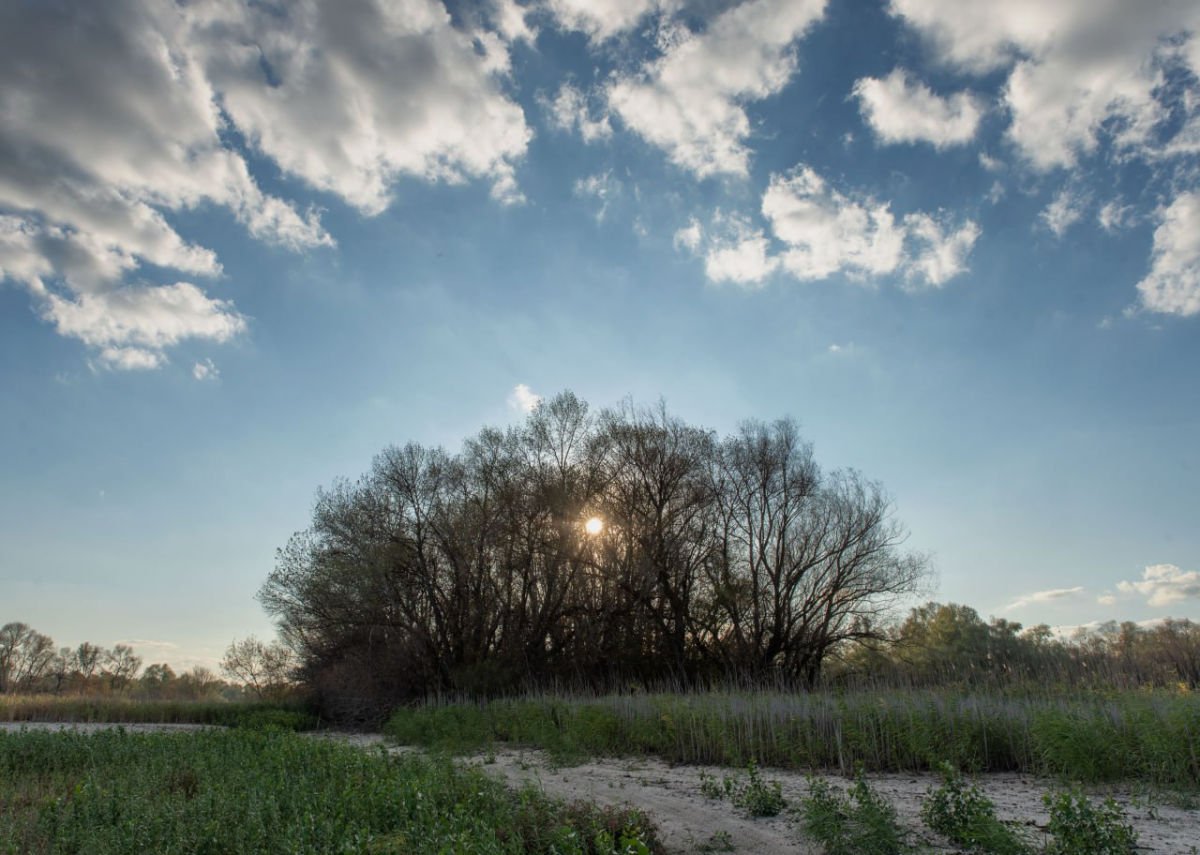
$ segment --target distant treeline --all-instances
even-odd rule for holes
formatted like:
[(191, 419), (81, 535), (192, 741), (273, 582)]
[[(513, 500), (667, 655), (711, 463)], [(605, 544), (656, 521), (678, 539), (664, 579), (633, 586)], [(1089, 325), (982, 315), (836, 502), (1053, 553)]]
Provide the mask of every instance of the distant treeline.
[(166, 663), (154, 663), (142, 668), (143, 661), (129, 645), (117, 644), (108, 649), (85, 641), (75, 648), (57, 647), (53, 639), (22, 622), (11, 622), (0, 627), (0, 694), (42, 694), (99, 696), (115, 695), (154, 700), (234, 700), (249, 697), (268, 700), (279, 699), (291, 694), (295, 664), (290, 652), (278, 644), (265, 644), (252, 637), (231, 643), (221, 663), (222, 672), (231, 682), (221, 679), (211, 670), (199, 665), (179, 675)]
[(1200, 688), (1200, 624), (1186, 619), (1167, 619), (1150, 626), (1112, 621), (1060, 638), (1045, 624), (1024, 628), (1018, 623), (996, 618), (986, 623), (975, 610), (965, 605), (930, 603), (911, 610), (907, 619), (886, 629), (879, 638), (844, 648), (826, 670), (830, 682), (923, 687), (952, 685), (967, 687), (1005, 687), (1034, 683), (1059, 687), (1104, 688), (1173, 687)]
[(319, 492), (311, 526), (287, 543), (259, 596), (298, 655), (304, 675), (323, 696), (378, 707), (433, 692), (500, 693), (551, 682), (590, 685), (671, 680), (685, 686), (735, 675), (814, 684), (831, 653), (851, 641), (883, 638), (878, 627), (897, 601), (919, 589), (927, 574), (924, 557), (903, 549), (906, 536), (882, 487), (853, 471), (823, 472), (792, 421), (750, 422), (725, 439), (671, 415), (662, 406), (640, 410), (629, 403), (594, 414), (573, 394), (564, 393), (539, 405), (522, 425), (505, 430), (483, 429), (454, 454), (413, 444), (383, 450), (366, 476)]

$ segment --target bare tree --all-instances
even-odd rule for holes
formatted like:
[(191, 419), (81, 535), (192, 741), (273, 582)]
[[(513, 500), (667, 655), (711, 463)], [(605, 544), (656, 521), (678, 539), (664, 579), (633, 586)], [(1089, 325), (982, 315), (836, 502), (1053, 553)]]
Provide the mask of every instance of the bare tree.
[(222, 671), (231, 678), (242, 683), (260, 699), (276, 699), (285, 695), (291, 683), (291, 672), (295, 669), (291, 651), (278, 642), (265, 644), (252, 635), (244, 639), (231, 642), (221, 662)]
[(130, 646), (122, 644), (117, 644), (104, 655), (103, 670), (115, 691), (124, 692), (135, 678), (142, 665), (142, 658), (136, 655)]

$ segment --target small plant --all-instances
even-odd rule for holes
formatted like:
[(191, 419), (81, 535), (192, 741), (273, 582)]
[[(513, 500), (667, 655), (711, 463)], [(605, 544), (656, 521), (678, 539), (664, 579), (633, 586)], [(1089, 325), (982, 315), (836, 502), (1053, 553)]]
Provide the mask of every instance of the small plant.
[(881, 796), (872, 789), (860, 771), (845, 797), (822, 779), (810, 778), (809, 793), (802, 803), (801, 816), (805, 831), (821, 842), (827, 855), (897, 855), (906, 851), (903, 833), (898, 825), (895, 809)]
[(697, 851), (707, 853), (734, 852), (736, 847), (729, 832), (724, 830), (720, 830), (713, 833), (706, 842), (700, 845)]
[(943, 768), (943, 784), (935, 790), (929, 790), (921, 809), (921, 818), (927, 826), (952, 841), (973, 851), (1003, 855), (1022, 855), (1031, 851), (1029, 846), (1010, 828), (996, 817), (993, 803), (974, 785), (967, 785), (963, 778), (947, 763)]
[(716, 800), (729, 799), (734, 805), (743, 810), (751, 817), (769, 817), (778, 815), (787, 805), (782, 793), (782, 785), (777, 781), (768, 781), (762, 778), (755, 761), (751, 760), (747, 767), (746, 781), (742, 784), (732, 777), (726, 775), (719, 783), (715, 776), (700, 772), (700, 791), (705, 797)]
[(760, 775), (755, 761), (751, 760), (747, 768), (747, 780), (745, 784), (735, 789), (732, 795), (732, 801), (738, 807), (744, 810), (752, 817), (769, 817), (778, 815), (787, 805), (782, 793), (782, 785), (777, 781), (766, 781)]
[(1137, 848), (1137, 835), (1117, 803), (1110, 797), (1097, 807), (1080, 790), (1075, 789), (1056, 793), (1048, 793), (1042, 798), (1050, 813), (1048, 829), (1052, 839), (1044, 851), (1049, 855), (1074, 855), (1081, 852), (1090, 855), (1131, 855)]

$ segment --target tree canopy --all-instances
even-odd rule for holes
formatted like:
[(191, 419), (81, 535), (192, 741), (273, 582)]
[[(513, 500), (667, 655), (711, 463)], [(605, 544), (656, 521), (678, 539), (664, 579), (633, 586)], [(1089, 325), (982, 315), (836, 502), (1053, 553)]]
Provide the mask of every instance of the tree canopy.
[(433, 691), (499, 692), (541, 682), (692, 681), (718, 677), (773, 678), (812, 684), (830, 652), (848, 640), (874, 637), (887, 610), (919, 587), (928, 569), (924, 557), (904, 549), (906, 535), (882, 486), (854, 471), (822, 472), (793, 421), (747, 422), (724, 439), (671, 415), (663, 405), (642, 409), (627, 402), (596, 414), (568, 391), (538, 405), (523, 424), (504, 430), (484, 428), (456, 453), (412, 444), (382, 450), (365, 476), (318, 491), (311, 525), (283, 547), (259, 597), (317, 689), (387, 703)]

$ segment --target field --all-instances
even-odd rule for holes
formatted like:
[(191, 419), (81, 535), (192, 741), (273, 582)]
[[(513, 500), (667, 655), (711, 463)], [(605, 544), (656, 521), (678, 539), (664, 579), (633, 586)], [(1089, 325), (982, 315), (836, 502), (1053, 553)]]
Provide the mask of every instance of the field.
[(0, 722), (84, 722), (218, 725), (226, 727), (270, 725), (291, 730), (307, 730), (321, 725), (319, 719), (302, 703), (159, 700), (132, 699), (111, 695), (89, 696), (46, 695), (0, 695)]
[(13, 855), (32, 853), (214, 853), (578, 853), (647, 852), (654, 844), (653, 831), (638, 812), (564, 805), (531, 790), (510, 790), (477, 771), (460, 768), (449, 761), (413, 756), (394, 756), (281, 731), (245, 729), (174, 734), (145, 734), (111, 730), (88, 735), (66, 732), (0, 732), (0, 852)]

